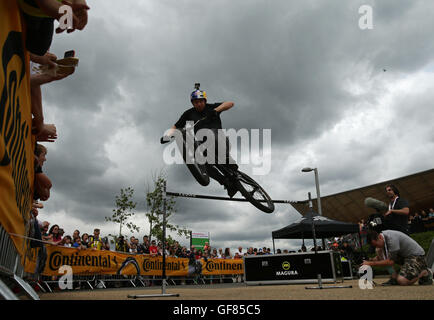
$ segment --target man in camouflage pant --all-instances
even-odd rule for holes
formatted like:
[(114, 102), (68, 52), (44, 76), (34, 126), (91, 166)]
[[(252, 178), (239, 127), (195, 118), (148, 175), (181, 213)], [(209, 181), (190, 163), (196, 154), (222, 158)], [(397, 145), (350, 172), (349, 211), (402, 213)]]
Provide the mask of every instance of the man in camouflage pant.
[(432, 278), (433, 275), (431, 270), (427, 266), (425, 258), (425, 253), (422, 247), (414, 240), (402, 232), (393, 230), (386, 230), (379, 234), (371, 229), (366, 237), (369, 244), (374, 247), (383, 249), (384, 255), (383, 257), (376, 256), (373, 260), (363, 262), (364, 265), (375, 266), (394, 266), (395, 264), (402, 265), (399, 274), (396, 272), (392, 275), (392, 279), (399, 285), (411, 285), (418, 281), (420, 285), (430, 285), (433, 283)]

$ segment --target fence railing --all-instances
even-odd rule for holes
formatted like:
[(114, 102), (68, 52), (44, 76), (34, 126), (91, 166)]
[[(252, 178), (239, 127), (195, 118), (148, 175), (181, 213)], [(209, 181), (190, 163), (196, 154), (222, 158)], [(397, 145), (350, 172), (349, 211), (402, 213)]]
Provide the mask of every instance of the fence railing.
[[(26, 265), (31, 262), (30, 260), (39, 258), (38, 251), (34, 251), (36, 255), (29, 259), (27, 255), (25, 260), (26, 268), (21, 265), (21, 258), (14, 245), (11, 236), (18, 236), (30, 240), (44, 242), (43, 247), (46, 247), (45, 242), (37, 239), (7, 233), (0, 225), (0, 274), (5, 275), (10, 277), (16, 275), (22, 278), (35, 289), (38, 288), (43, 292), (53, 292), (60, 289), (60, 279), (63, 274), (56, 275), (38, 274), (34, 273), (39, 268), (29, 267)], [(123, 287), (148, 287), (161, 285), (163, 280), (162, 276), (154, 275), (136, 275), (114, 274), (101, 274), (95, 272), (87, 274), (79, 273), (72, 274), (72, 285), (73, 289), (88, 289), (92, 290), (97, 289)], [(199, 273), (194, 273), (187, 275), (170, 275), (166, 276), (165, 282), (168, 286), (210, 284), (229, 282), (243, 282), (243, 278), (242, 274), (218, 274), (211, 275)], [(73, 250), (72, 248), (68, 248), (58, 247), (58, 249)], [(121, 253), (126, 255), (141, 256), (136, 254)], [(47, 255), (44, 260), (47, 261)]]
[[(144, 276), (136, 275), (132, 276), (122, 275), (102, 275), (92, 274), (86, 275), (83, 274), (79, 275), (74, 275), (72, 279), (72, 290), (89, 290), (113, 288), (126, 287), (158, 287), (164, 279), (160, 276)], [(181, 277), (168, 277), (165, 279), (167, 286), (190, 285), (208, 285), (222, 283), (232, 283), (236, 282), (240, 283), (244, 282), (243, 276), (238, 274), (238, 275), (204, 275)], [(39, 280), (36, 280), (32, 278), (26, 280), (35, 287), (39, 287), (42, 292), (47, 292), (52, 293), (59, 289), (59, 277), (41, 276)]]
[(22, 277), (24, 273), (24, 269), (21, 263), (21, 258), (15, 247), (13, 242), (9, 235), (4, 228), (0, 224), (0, 273), (10, 276), (14, 275), (14, 274), (18, 275)]

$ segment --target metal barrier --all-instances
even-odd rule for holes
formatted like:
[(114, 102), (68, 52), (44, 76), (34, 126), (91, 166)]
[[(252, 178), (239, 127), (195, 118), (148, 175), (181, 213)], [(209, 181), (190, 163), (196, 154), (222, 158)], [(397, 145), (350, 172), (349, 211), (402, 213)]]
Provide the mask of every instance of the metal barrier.
[(24, 269), (22, 265), (21, 266), (20, 256), (16, 249), (14, 244), (9, 235), (4, 228), (0, 224), (0, 249), (1, 247), (0, 256), (0, 272), (6, 275), (11, 276), (15, 274), (20, 276), (24, 276)]
[(31, 286), (27, 282), (22, 279), (26, 274), (21, 263), (21, 257), (9, 235), (0, 223), (0, 297), (9, 300), (17, 300), (18, 298), (11, 290), (9, 287), (14, 284), (22, 288), (25, 294), (26, 294), (32, 299), (39, 300), (38, 296)]
[[(84, 289), (93, 290), (97, 289), (118, 288), (126, 285), (129, 287), (158, 287), (164, 279), (159, 276), (150, 276), (136, 275), (132, 276), (120, 275), (86, 275), (82, 274), (73, 276), (73, 290), (80, 290)], [(213, 275), (205, 276), (201, 275), (196, 277), (167, 277), (165, 281), (167, 286), (189, 285), (207, 285), (223, 283), (243, 283), (244, 281), (243, 275)], [(40, 280), (29, 279), (29, 283), (35, 287), (36, 285), (44, 293), (52, 293), (59, 289), (59, 277), (42, 276)]]
[[(138, 275), (108, 274), (85, 274), (81, 273), (72, 275), (72, 287), (74, 290), (79, 289), (104, 289), (110, 287), (116, 288), (121, 286), (138, 287), (146, 287), (155, 286), (163, 284), (163, 276)], [(243, 275), (238, 274), (230, 275), (204, 275), (200, 273), (186, 276), (165, 276), (164, 285), (190, 285), (225, 283), (244, 282)], [(60, 288), (59, 284), (59, 280), (62, 275), (53, 275), (51, 276), (30, 274), (27, 280), (34, 288), (38, 287), (42, 291), (51, 293)], [(31, 240), (45, 242), (34, 238), (24, 237)]]
[[(34, 286), (38, 286), (44, 293), (48, 292), (52, 293), (55, 290), (59, 288), (59, 276), (52, 277), (48, 276), (42, 276), (40, 280), (30, 279), (29, 278), (29, 282)], [(75, 289), (82, 289), (82, 283), (86, 285), (89, 289), (94, 290), (97, 286), (97, 275), (73, 275), (73, 285), (76, 284)]]
[[(14, 278), (19, 274), (22, 278), (24, 274), (27, 282), (34, 289), (39, 288), (39, 290), (45, 293), (52, 293), (59, 289), (59, 276), (48, 276), (25, 273), (23, 267), (20, 262), (20, 257), (8, 233), (0, 226), (0, 248), (3, 248), (0, 252), (0, 275), (3, 273)], [(73, 289), (104, 289), (108, 287), (120, 287), (122, 284), (131, 287), (136, 287), (140, 286), (145, 287), (156, 286), (161, 284), (163, 280), (163, 276), (129, 275), (79, 274), (74, 274), (72, 279), (73, 285)], [(169, 276), (164, 280), (166, 285), (190, 285), (209, 284), (233, 282), (244, 282), (242, 275), (210, 275), (195, 274), (188, 276)], [(24, 236), (19, 236), (30, 240), (41, 241)], [(28, 291), (32, 291), (28, 287)]]

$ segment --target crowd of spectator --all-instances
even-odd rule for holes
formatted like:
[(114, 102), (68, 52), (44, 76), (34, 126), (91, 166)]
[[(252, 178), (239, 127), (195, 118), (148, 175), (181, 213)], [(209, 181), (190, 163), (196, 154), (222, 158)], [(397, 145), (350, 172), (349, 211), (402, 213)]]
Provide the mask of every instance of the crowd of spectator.
[[(95, 250), (110, 250), (123, 253), (142, 254), (146, 254), (152, 256), (161, 256), (163, 253), (163, 247), (162, 242), (154, 239), (150, 241), (147, 235), (143, 236), (143, 241), (140, 243), (138, 238), (132, 236), (127, 239), (123, 236), (116, 237), (114, 243), (114, 248), (111, 247), (108, 237), (100, 237), (100, 229), (94, 229), (93, 234), (83, 233), (81, 235), (79, 230), (75, 230), (72, 235), (64, 235), (65, 231), (56, 224), (51, 226), (48, 221), (43, 221), (40, 225), (40, 231), (42, 236), (42, 240), (47, 244), (74, 248), (82, 250), (88, 249)], [(207, 241), (204, 247), (197, 248), (193, 245), (189, 247), (180, 245), (179, 241), (173, 241), (173, 243), (166, 242), (165, 249), (165, 253), (167, 257), (189, 258), (193, 257), (197, 260), (204, 258), (239, 259), (247, 255), (254, 255), (271, 254), (271, 249), (264, 247), (259, 249), (251, 247), (244, 251), (242, 247), (238, 247), (238, 250), (232, 254), (230, 248), (212, 248)], [(288, 253), (288, 249), (282, 252)]]
[(30, 219), (28, 236), (32, 239), (30, 243), (31, 247), (39, 247), (37, 263), (35, 273), (36, 277), (45, 267), (46, 253), (44, 242), (68, 246), (79, 246), (75, 237), (63, 236), (63, 231), (57, 224), (50, 227), (47, 221), (41, 222), (37, 219), (39, 212), (45, 206), (39, 201), (47, 201), (50, 197), (52, 185), (51, 180), (43, 170), (44, 164), (47, 160), (48, 148), (41, 143), (53, 143), (58, 139), (56, 124), (46, 123), (46, 112), (43, 103), (41, 86), (51, 82), (61, 80), (73, 74), (75, 70), (74, 64), (69, 67), (65, 66), (65, 60), (60, 64), (57, 56), (49, 51), (53, 41), (54, 31), (54, 20), (64, 21), (63, 16), (65, 11), (60, 8), (64, 5), (68, 5), (72, 16), (67, 19), (72, 24), (66, 25), (59, 25), (55, 33), (65, 32), (70, 33), (76, 30), (83, 30), (87, 24), (89, 8), (84, 0), (70, 0), (64, 3), (56, 0), (45, 0), (41, 1), (19, 1), (25, 32), (25, 46), (30, 58), (30, 65), (26, 67), (30, 74), (30, 90), (32, 123), (31, 124), (32, 141), (35, 141), (34, 148), (34, 191)]
[[(434, 229), (434, 208), (430, 208), (427, 210), (422, 210), (414, 212), (409, 214), (408, 219), (408, 234), (423, 232), (428, 231)], [(367, 245), (366, 237), (368, 229), (368, 223), (362, 218), (358, 223), (359, 225), (361, 238), (362, 240), (362, 245)]]
[[(434, 229), (434, 208), (430, 208), (427, 210), (422, 210), (414, 212), (409, 214), (408, 219), (408, 234), (417, 233), (428, 231)], [(367, 222), (362, 218), (358, 223), (359, 224), (361, 239), (362, 237), (362, 244), (365, 245), (367, 244), (366, 239), (367, 232), (368, 230), (368, 226)]]
[(429, 210), (421, 210), (420, 212), (416, 212), (413, 214), (409, 215), (408, 226), (409, 232), (412, 233), (424, 232), (430, 230), (434, 228), (434, 210), (433, 208), (429, 208)]
[[(51, 82), (63, 79), (74, 73), (75, 68), (59, 68), (57, 56), (49, 51), (53, 38), (53, 28), (54, 19), (60, 19), (59, 9), (63, 4), (56, 0), (35, 1), (32, 5), (20, 3), (21, 8), (27, 34), (26, 41), (26, 49), (28, 50), (30, 58), (30, 89), (32, 121), (32, 134), (36, 140), (34, 151), (34, 165), (35, 169), (34, 182), (34, 200), (32, 210), (33, 217), (36, 218), (39, 209), (43, 208), (42, 204), (37, 201), (47, 201), (50, 197), (50, 190), (52, 186), (52, 182), (43, 170), (43, 166), (46, 160), (47, 148), (39, 142), (55, 142), (57, 139), (57, 129), (55, 124), (51, 124), (45, 123), (45, 111), (43, 105), (42, 93), (41, 86)], [(87, 25), (87, 12), (88, 8), (85, 0), (71, 0), (70, 3), (73, 13), (73, 28), (68, 30), (68, 34), (76, 29), (82, 30)], [(65, 29), (59, 28), (55, 31), (58, 33), (65, 31)]]
[[(154, 239), (150, 240), (148, 235), (144, 235), (141, 243), (137, 237), (132, 236), (127, 239), (123, 236), (116, 237), (112, 247), (108, 237), (100, 237), (100, 229), (96, 228), (92, 234), (85, 233), (81, 234), (79, 230), (74, 230), (72, 235), (65, 235), (63, 228), (56, 224), (52, 225), (47, 221), (43, 221), (40, 225), (41, 239), (47, 244), (73, 248), (81, 250), (109, 250), (123, 253), (140, 254), (144, 254), (152, 256), (163, 256), (163, 247), (162, 242)], [(245, 256), (256, 255), (268, 255), (273, 254), (270, 248), (264, 247), (260, 248), (248, 247), (247, 250), (240, 246), (232, 253), (230, 248), (221, 248), (211, 247), (207, 241), (203, 247), (197, 248), (193, 245), (189, 247), (180, 245), (179, 241), (173, 241), (172, 243), (166, 242), (165, 247), (165, 253), (167, 257), (188, 258), (195, 258), (196, 260), (212, 258), (227, 259), (241, 259)], [(283, 254), (299, 252), (315, 251), (314, 246), (309, 249), (303, 244), (298, 251), (285, 249), (277, 249), (275, 254)], [(317, 246), (318, 251), (323, 250), (321, 246)], [(328, 249), (334, 249), (331, 245)]]

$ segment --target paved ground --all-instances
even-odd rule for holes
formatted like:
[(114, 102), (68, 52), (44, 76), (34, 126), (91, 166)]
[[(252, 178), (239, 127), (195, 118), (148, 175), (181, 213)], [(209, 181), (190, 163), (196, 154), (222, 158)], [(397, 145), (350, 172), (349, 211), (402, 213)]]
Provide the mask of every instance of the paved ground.
[[(343, 283), (339, 283), (335, 285), (352, 285), (352, 288), (339, 288), (316, 290), (307, 290), (306, 287), (315, 287), (316, 285), (306, 284), (247, 286), (244, 284), (222, 284), (204, 285), (170, 286), (166, 288), (166, 293), (179, 294), (179, 297), (162, 297), (146, 298), (146, 300), (173, 300), (171, 299), (180, 300), (434, 300), (434, 285), (428, 286), (420, 286), (416, 284), (409, 287), (394, 286), (390, 287), (375, 286), (372, 290), (367, 289), (363, 290), (359, 288), (358, 280), (347, 280)], [(92, 290), (79, 290), (40, 294), (41, 300), (133, 300), (127, 295), (144, 295), (161, 294), (162, 290), (161, 287), (148, 287), (142, 288), (99, 289)], [(375, 283), (382, 283), (388, 279), (376, 278)], [(332, 286), (332, 284), (324, 284), (324, 287)]]

